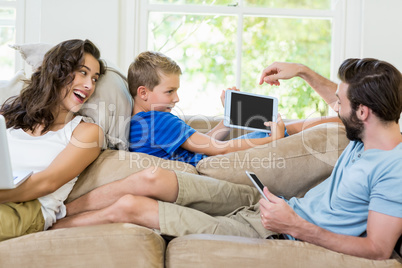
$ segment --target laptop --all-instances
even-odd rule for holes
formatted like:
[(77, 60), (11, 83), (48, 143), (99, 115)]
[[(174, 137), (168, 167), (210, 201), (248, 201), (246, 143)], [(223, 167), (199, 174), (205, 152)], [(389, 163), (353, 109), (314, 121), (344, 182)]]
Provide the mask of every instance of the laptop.
[(17, 187), (32, 175), (33, 171), (22, 171), (13, 173), (12, 168), (9, 150), (6, 129), (6, 125), (4, 116), (0, 115), (0, 189), (13, 189)]

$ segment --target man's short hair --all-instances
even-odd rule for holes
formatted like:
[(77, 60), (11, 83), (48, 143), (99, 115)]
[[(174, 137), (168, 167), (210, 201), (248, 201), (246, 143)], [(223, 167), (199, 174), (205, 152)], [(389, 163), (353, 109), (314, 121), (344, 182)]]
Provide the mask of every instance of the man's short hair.
[(377, 117), (386, 122), (393, 121), (398, 122), (402, 109), (402, 77), (401, 72), (388, 62), (370, 58), (365, 58), (361, 59), (346, 59), (341, 65), (338, 72), (338, 76), (340, 80), (348, 85), (348, 91), (347, 96), (351, 104), (351, 109), (356, 110), (360, 104), (364, 105), (370, 108)]
[(144, 86), (151, 90), (160, 83), (160, 74), (166, 75), (175, 74), (179, 75), (182, 73), (180, 68), (178, 64), (170, 58), (159, 52), (150, 51), (146, 51), (139, 54), (129, 67), (128, 72), (128, 85), (130, 93), (134, 98), (137, 94), (137, 90), (140, 86)]

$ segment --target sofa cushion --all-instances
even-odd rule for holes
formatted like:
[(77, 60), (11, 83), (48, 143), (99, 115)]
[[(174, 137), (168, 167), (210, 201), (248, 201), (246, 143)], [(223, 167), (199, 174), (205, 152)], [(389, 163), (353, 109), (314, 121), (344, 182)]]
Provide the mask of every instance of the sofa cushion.
[[(128, 150), (128, 139), (129, 127), (133, 104), (132, 98), (129, 93), (126, 78), (111, 62), (106, 61), (107, 65), (106, 72), (97, 83), (95, 92), (89, 100), (85, 103), (80, 112), (83, 115), (90, 118), (89, 122), (93, 122), (102, 127), (105, 135), (105, 144), (104, 148), (119, 149)], [(35, 69), (41, 65), (44, 55), (54, 45), (43, 43), (36, 43), (32, 44), (17, 44), (10, 46), (20, 52), (24, 60)], [(13, 95), (18, 94), (14, 89)], [(22, 80), (26, 77), (20, 77)]]
[(9, 80), (4, 80), (0, 81), (0, 106), (10, 97), (19, 94), (19, 93), (23, 88), (26, 85), (24, 81), (25, 77), (25, 73), (24, 70), (19, 70), (14, 76), (14, 77)]
[(68, 203), (93, 189), (110, 182), (122, 179), (134, 173), (147, 168), (156, 166), (164, 168), (192, 173), (197, 173), (196, 169), (191, 165), (183, 162), (167, 160), (141, 153), (129, 152), (122, 150), (104, 150), (94, 162), (81, 173), (72, 191), (66, 201)]
[(297, 134), (276, 141), (265, 145), (246, 150), (228, 154), (208, 157), (200, 161), (197, 166), (197, 170), (200, 174), (210, 176), (219, 179), (242, 184), (253, 185), (244, 171), (248, 170), (254, 172), (259, 177), (263, 184), (267, 186), (272, 193), (289, 198), (293, 196), (301, 197), (310, 189), (329, 176), (339, 156), (350, 141), (346, 137), (343, 125), (336, 123), (328, 123), (313, 127)]
[(271, 240), (228, 236), (199, 234), (185, 236), (173, 239), (168, 245), (166, 255), (165, 266), (178, 268), (183, 267), (251, 267), (255, 268), (260, 267), (303, 267), (314, 268), (331, 267), (335, 268), (342, 267), (359, 267), (363, 268), (376, 267), (401, 267), (401, 263), (395, 259), (376, 261), (347, 255), (328, 250), (318, 246), (304, 242), (285, 240)]
[(44, 56), (48, 50), (54, 46), (53, 44), (45, 43), (29, 43), (25, 44), (13, 44), (9, 46), (19, 52), (23, 60), (34, 69), (38, 68), (42, 63)]
[(0, 267), (164, 267), (164, 256), (166, 244), (163, 238), (150, 229), (131, 224), (109, 224), (107, 225), (102, 225), (53, 230), (36, 233), (4, 241), (0, 243)]

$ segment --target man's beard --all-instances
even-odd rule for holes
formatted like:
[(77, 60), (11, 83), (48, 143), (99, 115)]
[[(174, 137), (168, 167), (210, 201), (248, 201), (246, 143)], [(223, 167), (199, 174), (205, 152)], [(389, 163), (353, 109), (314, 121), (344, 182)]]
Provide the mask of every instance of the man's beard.
[(348, 139), (353, 141), (358, 140), (356, 141), (361, 141), (362, 135), (364, 128), (363, 122), (357, 117), (356, 112), (357, 111), (352, 110), (349, 116), (350, 117), (344, 118), (346, 117), (341, 117), (338, 112), (338, 117), (340, 118), (343, 123), (345, 127), (346, 133)]

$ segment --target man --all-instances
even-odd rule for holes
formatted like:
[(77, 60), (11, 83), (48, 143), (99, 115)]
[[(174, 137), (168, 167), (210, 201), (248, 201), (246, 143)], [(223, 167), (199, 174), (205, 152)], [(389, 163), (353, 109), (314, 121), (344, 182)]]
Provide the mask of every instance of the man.
[(275, 233), (283, 234), (286, 238), (307, 241), (346, 254), (375, 259), (389, 258), (397, 240), (402, 234), (402, 157), (402, 142), (398, 122), (402, 109), (402, 74), (388, 63), (372, 59), (348, 59), (339, 68), (340, 86), (335, 84), (302, 65), (291, 63), (275, 63), (267, 67), (262, 74), (260, 84), (264, 82), (279, 86), (279, 79), (287, 79), (298, 76), (306, 80), (338, 113), (345, 126), (350, 143), (338, 160), (330, 177), (322, 183), (310, 190), (304, 197), (287, 200), (274, 196), (265, 188), (265, 192), (270, 202), (260, 198), (258, 192), (252, 187), (230, 183), (196, 175), (160, 169), (153, 173), (149, 169), (129, 176), (125, 179), (102, 186), (67, 205), (68, 217), (56, 223), (55, 228), (116, 222), (129, 222), (160, 230), (162, 234), (177, 236), (193, 233), (206, 233), (266, 238)]

